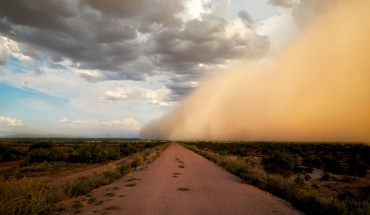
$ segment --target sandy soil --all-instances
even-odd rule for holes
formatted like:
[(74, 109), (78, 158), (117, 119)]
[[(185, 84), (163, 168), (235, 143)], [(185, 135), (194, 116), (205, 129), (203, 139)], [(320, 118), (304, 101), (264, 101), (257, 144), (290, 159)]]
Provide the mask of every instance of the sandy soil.
[[(213, 163), (180, 145), (173, 143), (163, 152), (159, 158), (149, 165), (143, 166), (129, 175), (109, 185), (101, 187), (93, 191), (90, 196), (79, 197), (79, 200), (85, 205), (81, 210), (83, 214), (179, 214), (286, 214), (304, 214), (295, 209), (288, 203), (268, 193), (246, 184), (239, 178)], [(72, 210), (63, 214), (74, 214), (77, 210)], [(180, 191), (179, 188), (185, 188), (190, 189), (187, 191)], [(88, 203), (93, 197), (95, 201), (89, 204)]]

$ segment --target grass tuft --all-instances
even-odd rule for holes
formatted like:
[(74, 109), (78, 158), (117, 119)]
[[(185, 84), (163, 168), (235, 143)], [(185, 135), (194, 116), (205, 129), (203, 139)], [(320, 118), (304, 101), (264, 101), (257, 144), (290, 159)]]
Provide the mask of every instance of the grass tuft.
[(184, 187), (180, 187), (182, 188), (178, 188), (178, 190), (183, 191), (189, 191), (191, 189)]
[(101, 205), (106, 201), (103, 200), (101, 200), (97, 202), (93, 205)]
[(91, 204), (95, 202), (96, 200), (96, 198), (91, 198), (88, 200), (88, 204)]
[(111, 192), (107, 193), (106, 192), (105, 196), (111, 197), (115, 196), (115, 193)]
[(118, 210), (123, 209), (119, 206), (117, 205), (113, 205), (108, 207), (107, 206), (106, 210)]

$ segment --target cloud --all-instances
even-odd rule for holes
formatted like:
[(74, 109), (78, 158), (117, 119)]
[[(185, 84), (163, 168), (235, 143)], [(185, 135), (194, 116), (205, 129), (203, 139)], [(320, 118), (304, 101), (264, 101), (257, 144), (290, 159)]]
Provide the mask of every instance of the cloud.
[(4, 116), (0, 116), (0, 125), (11, 126), (11, 127), (16, 126), (23, 126), (23, 124), (22, 120), (19, 120)]
[(272, 5), (286, 8), (290, 8), (294, 6), (294, 0), (269, 0), (268, 3)]
[(68, 123), (69, 121), (68, 117), (64, 117), (58, 121), (61, 123)]
[(119, 120), (103, 121), (101, 124), (104, 126), (111, 128), (117, 127), (123, 130), (127, 130), (134, 131), (140, 130), (140, 122), (132, 118), (124, 118), (126, 119)]
[(197, 19), (191, 20), (185, 24), (183, 29), (169, 29), (153, 34), (153, 40), (147, 50), (148, 53), (156, 56), (155, 64), (165, 68), (178, 74), (187, 74), (197, 72), (199, 64), (225, 64), (229, 60), (250, 59), (258, 59), (266, 55), (269, 49), (269, 41), (267, 37), (261, 36), (256, 34), (253, 29), (249, 28), (241, 18), (237, 17), (231, 21), (212, 15), (203, 15), (201, 20)]
[(72, 128), (85, 129), (95, 129), (104, 128), (115, 129), (131, 131), (136, 131), (140, 130), (140, 122), (133, 118), (125, 118), (121, 120), (116, 120), (102, 121), (95, 119), (78, 119), (71, 122), (70, 122), (69, 126)]
[(171, 83), (166, 85), (166, 86), (171, 92), (170, 99), (174, 101), (178, 101), (185, 97), (196, 88), (199, 84), (198, 82), (190, 81), (187, 82), (173, 83)]
[(155, 90), (137, 87), (135, 86), (131, 86), (133, 87), (119, 87), (114, 90), (110, 90), (106, 91), (104, 96), (100, 98), (101, 103), (102, 102), (110, 102), (108, 103), (116, 102), (124, 100), (129, 100), (136, 99), (134, 100), (138, 101), (141, 99), (145, 100), (147, 104), (153, 104), (159, 106), (159, 107), (164, 106), (170, 106), (174, 104), (176, 102), (171, 101), (171, 96), (170, 96), (172, 92), (169, 88), (165, 87), (158, 89)]
[[(246, 11), (240, 11), (238, 16), (231, 20), (227, 20), (223, 15), (217, 12), (221, 7), (212, 8), (210, 0), (197, 1), (189, 0), (178, 1), (164, 0), (140, 0), (136, 1), (128, 0), (123, 1), (115, 0), (106, 1), (90, 0), (80, 0), (76, 1), (66, 0), (59, 1), (47, 0), (38, 0), (31, 2), (20, 0), (0, 2), (0, 33), (8, 40), (13, 42), (12, 48), (17, 46), (17, 52), (13, 51), (7, 53), (18, 58), (47, 62), (49, 66), (62, 69), (58, 64), (64, 60), (72, 61), (78, 75), (88, 81), (93, 82), (98, 82), (106, 80), (144, 80), (149, 76), (172, 73), (179, 74), (204, 73), (207, 67), (200, 69), (196, 66), (200, 63), (212, 67), (216, 65), (224, 64), (231, 60), (239, 60), (245, 55), (252, 60), (261, 58), (268, 52), (269, 48), (268, 38), (256, 34), (252, 28), (253, 21)], [(6, 57), (0, 57), (0, 62), (4, 64), (8, 62)], [(228, 4), (226, 0), (223, 5)]]
[(6, 46), (5, 45), (3, 39), (4, 41), (3, 37), (0, 37), (0, 65), (4, 65), (8, 63), (9, 62), (9, 58)]

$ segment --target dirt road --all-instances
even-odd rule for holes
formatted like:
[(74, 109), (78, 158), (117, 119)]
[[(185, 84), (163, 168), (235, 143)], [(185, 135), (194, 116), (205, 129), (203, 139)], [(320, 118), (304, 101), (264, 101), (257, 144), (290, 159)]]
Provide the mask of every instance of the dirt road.
[[(243, 183), (241, 179), (229, 173), (225, 170), (195, 153), (178, 144), (174, 143), (156, 160), (145, 169), (140, 171), (136, 171), (120, 180), (110, 185), (99, 188), (91, 196), (96, 199), (95, 203), (89, 204), (82, 209), (82, 214), (168, 214), (250, 214), (303, 214), (291, 206), (286, 202), (254, 187)], [(188, 191), (177, 190), (180, 188), (189, 189)]]

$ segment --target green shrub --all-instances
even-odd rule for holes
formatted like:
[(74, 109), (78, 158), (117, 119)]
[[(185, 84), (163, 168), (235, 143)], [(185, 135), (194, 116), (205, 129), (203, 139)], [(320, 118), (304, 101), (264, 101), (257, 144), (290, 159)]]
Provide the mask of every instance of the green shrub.
[(15, 148), (10, 146), (0, 145), (0, 162), (11, 161), (18, 160), (22, 158), (22, 152)]
[(68, 154), (66, 150), (62, 148), (39, 148), (29, 151), (29, 153), (27, 155), (25, 162), (25, 164), (38, 163), (46, 161), (64, 161), (68, 160)]
[(33, 144), (29, 147), (29, 151), (37, 149), (50, 149), (54, 147), (54, 144), (50, 142), (42, 142)]
[(269, 158), (264, 160), (263, 164), (264, 163), (266, 171), (267, 171), (271, 173), (278, 173), (283, 175), (287, 175), (291, 174), (293, 170), (295, 165), (295, 161), (294, 158), (287, 154), (283, 152), (276, 152)]
[(79, 155), (80, 162), (87, 163), (99, 163), (103, 162), (107, 160), (108, 154), (107, 150), (105, 146), (97, 143), (90, 143), (88, 144), (84, 144), (80, 146), (77, 150), (77, 151)]
[(108, 147), (107, 150), (108, 154), (107, 159), (112, 160), (118, 160), (120, 157), (120, 148), (118, 148)]
[(120, 144), (120, 155), (123, 156), (127, 156), (134, 153), (138, 152), (138, 149), (131, 144), (127, 143), (124, 143)]

